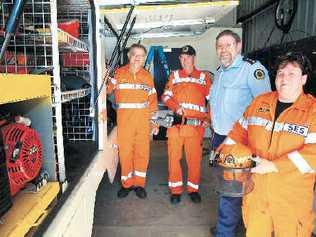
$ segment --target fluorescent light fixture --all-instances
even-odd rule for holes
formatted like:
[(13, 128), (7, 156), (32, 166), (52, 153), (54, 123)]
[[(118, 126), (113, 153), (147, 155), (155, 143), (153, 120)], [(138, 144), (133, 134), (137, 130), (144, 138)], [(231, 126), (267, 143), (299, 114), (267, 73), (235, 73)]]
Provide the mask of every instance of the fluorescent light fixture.
[(143, 3), (147, 3), (164, 2), (170, 2), (170, 0), (98, 0), (96, 1), (100, 3), (100, 5), (119, 5), (126, 4), (137, 5)]
[(199, 33), (200, 34), (193, 32), (162, 32), (160, 33), (152, 33), (136, 34), (131, 36), (132, 38), (137, 39), (155, 38), (160, 38), (173, 37), (177, 37), (194, 36), (201, 34)]
[[(172, 2), (179, 4), (181, 4), (181, 1), (159, 0), (95, 0), (96, 4), (100, 6), (112, 6), (129, 4), (132, 5), (137, 5), (145, 3), (159, 3), (164, 2), (172, 4)], [(202, 4), (214, 6), (229, 6), (229, 5), (233, 6), (237, 6), (239, 3), (239, 1), (237, 0), (216, 0), (218, 1), (204, 2), (205, 1), (200, 2), (184, 3), (185, 4)]]
[[(184, 26), (197, 25), (214, 24), (216, 19), (212, 18), (203, 19), (199, 18), (201, 19), (195, 19), (181, 20), (163, 21), (155, 22), (151, 22), (141, 23), (143, 22), (138, 23), (136, 22), (133, 28), (134, 30), (141, 29), (155, 28), (173, 26)], [(116, 25), (117, 29), (121, 30), (123, 26), (123, 24), (118, 24)]]

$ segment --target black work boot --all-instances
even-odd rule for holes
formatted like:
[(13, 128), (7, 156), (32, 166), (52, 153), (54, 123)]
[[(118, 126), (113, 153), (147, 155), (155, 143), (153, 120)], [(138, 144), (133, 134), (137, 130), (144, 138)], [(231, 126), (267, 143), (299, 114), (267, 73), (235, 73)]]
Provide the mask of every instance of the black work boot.
[(192, 202), (195, 203), (200, 203), (201, 201), (201, 197), (199, 193), (197, 192), (192, 192), (187, 195), (189, 195)]
[(170, 196), (170, 200), (171, 204), (178, 204), (181, 200), (181, 194), (171, 194)]
[(145, 189), (143, 187), (137, 186), (139, 187), (135, 187), (134, 191), (135, 191), (137, 197), (143, 199), (145, 199), (147, 197), (147, 193)]
[(129, 192), (133, 190), (133, 187), (132, 187), (127, 188), (121, 187), (119, 191), (117, 193), (117, 197), (120, 198), (124, 198), (128, 196)]

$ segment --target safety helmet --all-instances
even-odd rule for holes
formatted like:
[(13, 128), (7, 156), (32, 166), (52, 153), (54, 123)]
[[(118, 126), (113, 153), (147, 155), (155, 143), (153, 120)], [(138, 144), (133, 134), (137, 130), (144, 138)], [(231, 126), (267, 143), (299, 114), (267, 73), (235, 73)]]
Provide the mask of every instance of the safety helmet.
[(212, 173), (215, 179), (215, 190), (219, 193), (225, 196), (232, 197), (241, 197), (246, 194), (250, 192), (253, 188), (253, 183), (251, 177), (251, 169), (254, 165), (254, 163), (251, 159), (252, 157), (252, 153), (250, 149), (246, 146), (242, 144), (231, 144), (233, 145), (223, 144), (215, 158), (215, 165)]
[(217, 161), (218, 165), (227, 168), (239, 169), (244, 168), (249, 168), (253, 167), (252, 154), (251, 150), (246, 146), (242, 144), (238, 143), (239, 144), (227, 145), (225, 143), (221, 149), (218, 154)]

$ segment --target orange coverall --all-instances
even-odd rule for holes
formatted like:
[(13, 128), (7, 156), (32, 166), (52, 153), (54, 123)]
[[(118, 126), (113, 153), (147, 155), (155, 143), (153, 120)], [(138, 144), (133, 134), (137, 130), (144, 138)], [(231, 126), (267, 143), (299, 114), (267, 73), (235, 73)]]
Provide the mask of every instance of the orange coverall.
[(282, 112), (276, 120), (274, 119), (277, 100), (278, 97), (277, 92), (271, 92), (255, 98), (244, 114), (242, 118), (235, 124), (226, 141), (246, 144), (259, 157), (272, 161), (278, 169), (278, 172), (263, 174), (253, 174), (254, 190), (243, 198), (243, 217), (247, 230), (246, 237), (271, 237), (273, 231), (275, 237), (311, 237), (313, 217), (312, 209), (313, 195), (313, 188), (315, 180), (316, 154), (316, 100), (311, 95), (301, 94), (297, 100), (288, 108)]
[(151, 113), (157, 111), (157, 96), (152, 77), (149, 72), (142, 68), (135, 74), (129, 73), (129, 64), (122, 67), (117, 70), (114, 79), (111, 79), (108, 85), (108, 93), (111, 93), (114, 89), (114, 93), (117, 106), (117, 136), (121, 170), (121, 177), (122, 187), (127, 188), (133, 186), (137, 186), (144, 187), (149, 159), (150, 125)]
[(163, 102), (174, 112), (181, 106), (185, 111), (184, 117), (192, 121), (196, 121), (196, 125), (175, 125), (167, 129), (168, 145), (168, 155), (169, 159), (168, 166), (169, 173), (168, 182), (169, 189), (172, 194), (181, 194), (183, 190), (182, 173), (180, 162), (182, 155), (182, 150), (184, 146), (188, 169), (187, 192), (190, 193), (199, 191), (201, 161), (202, 155), (202, 141), (204, 133), (204, 129), (202, 126), (202, 122), (207, 119), (208, 115), (207, 110), (205, 106), (206, 102), (206, 98), (208, 98), (211, 81), (208, 75), (196, 69), (193, 71), (190, 76), (183, 70), (175, 71), (171, 74), (162, 97)]

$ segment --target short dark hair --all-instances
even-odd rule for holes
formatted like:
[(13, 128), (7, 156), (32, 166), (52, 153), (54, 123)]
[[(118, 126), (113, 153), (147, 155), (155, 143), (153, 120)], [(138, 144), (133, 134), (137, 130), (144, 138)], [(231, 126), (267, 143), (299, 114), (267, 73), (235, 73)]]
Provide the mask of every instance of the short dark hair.
[(302, 72), (303, 75), (307, 75), (309, 78), (312, 71), (312, 65), (310, 61), (306, 55), (302, 52), (288, 52), (287, 54), (280, 56), (277, 59), (276, 66), (277, 64), (277, 70), (284, 68), (284, 67), (290, 63), (293, 64), (297, 64), (300, 68)]
[(225, 30), (221, 32), (217, 35), (216, 40), (216, 41), (220, 40), (218, 39), (224, 36), (230, 36), (234, 38), (236, 42), (237, 43), (241, 42), (241, 39), (239, 35), (231, 30)]
[(132, 44), (129, 48), (128, 51), (129, 54), (134, 48), (139, 48), (143, 50), (145, 53), (146, 54), (147, 54), (147, 50), (144, 45), (137, 43)]

